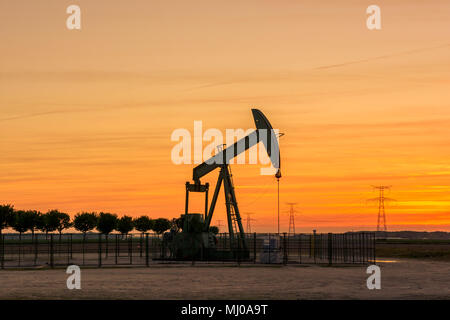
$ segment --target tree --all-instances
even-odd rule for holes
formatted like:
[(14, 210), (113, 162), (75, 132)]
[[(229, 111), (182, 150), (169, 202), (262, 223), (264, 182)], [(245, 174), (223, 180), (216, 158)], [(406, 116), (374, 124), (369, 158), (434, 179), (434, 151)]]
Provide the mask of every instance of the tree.
[(36, 225), (35, 229), (39, 230), (43, 232), (45, 232), (45, 214), (41, 213), (40, 212), (36, 218)]
[(153, 220), (151, 219), (147, 216), (141, 216), (141, 217), (134, 219), (133, 222), (134, 226), (136, 230), (141, 232), (140, 243), (140, 255), (142, 258), (143, 243), (143, 239), (144, 233), (152, 229), (153, 225)]
[(219, 228), (216, 226), (210, 226), (209, 229), (210, 232), (216, 235), (219, 233)]
[(118, 220), (117, 215), (109, 213), (105, 213), (101, 212), (98, 219), (97, 227), (96, 227), (98, 231), (105, 235), (106, 241), (106, 248), (105, 252), (106, 258), (108, 255), (108, 236), (112, 231), (116, 229)]
[(178, 218), (173, 218), (171, 221), (171, 227), (170, 229), (175, 231), (176, 232), (180, 232), (178, 231), (182, 230), (184, 222), (184, 218), (182, 217)]
[(61, 235), (63, 230), (66, 229), (70, 228), (72, 225), (72, 223), (70, 221), (70, 216), (66, 213), (60, 212), (56, 210), (54, 211), (58, 212), (56, 214), (58, 218), (58, 224), (57, 229), (59, 233), (59, 241), (61, 241)]
[(57, 231), (60, 226), (60, 215), (61, 213), (57, 210), (51, 210), (49, 211), (43, 215), (38, 223), (39, 227), (39, 229), (46, 233), (46, 237), (47, 236), (49, 232)]
[(152, 229), (153, 225), (153, 220), (151, 219), (147, 216), (141, 216), (141, 217), (134, 219), (133, 223), (135, 229), (143, 234), (148, 231)]
[(157, 234), (161, 234), (171, 228), (171, 222), (167, 219), (163, 218), (159, 218), (155, 220), (154, 219), (154, 224), (152, 230), (156, 232)]
[(75, 215), (73, 223), (74, 228), (79, 231), (83, 233), (83, 241), (85, 240), (86, 234), (89, 231), (93, 230), (97, 225), (98, 221), (98, 217), (96, 213), (94, 212), (91, 213), (87, 212), (83, 212)]
[(129, 232), (133, 230), (134, 226), (132, 217), (128, 216), (124, 215), (126, 216), (121, 217), (118, 221), (116, 230), (120, 232), (123, 235), (128, 235)]
[(115, 230), (117, 226), (118, 218), (116, 214), (107, 213), (101, 212), (99, 215), (98, 219), (97, 230), (101, 233), (105, 235), (111, 234), (110, 233), (114, 230)]
[(41, 220), (42, 213), (38, 211), (34, 210), (27, 210), (26, 212), (25, 210), (25, 214), (27, 222), (28, 228), (32, 233), (32, 239), (34, 239), (34, 234), (36, 229), (38, 229), (39, 223), (40, 218)]
[(9, 227), (14, 221), (14, 208), (13, 206), (8, 204), (9, 205), (0, 205), (0, 237), (2, 234), (2, 230)]
[(26, 212), (21, 210), (19, 210), (14, 212), (14, 218), (12, 224), (11, 222), (11, 226), (15, 231), (19, 232), (19, 241), (21, 240), (22, 234), (29, 230), (30, 226), (29, 222), (27, 219)]

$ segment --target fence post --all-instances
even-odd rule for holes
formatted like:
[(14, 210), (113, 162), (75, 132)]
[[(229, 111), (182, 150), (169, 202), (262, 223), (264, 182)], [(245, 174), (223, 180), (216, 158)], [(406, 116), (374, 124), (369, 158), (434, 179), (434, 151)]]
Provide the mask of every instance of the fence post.
[(4, 269), (4, 248), (5, 250), (4, 241), (4, 237), (6, 236), (2, 235), (1, 236), (0, 238), (1, 242), (1, 269)]
[(367, 258), (366, 245), (366, 236), (365, 232), (362, 232), (362, 241), (363, 257), (363, 263), (366, 263)]
[(287, 258), (288, 260), (287, 253), (287, 247), (286, 236), (286, 232), (284, 232), (283, 235), (283, 264), (286, 265), (287, 263)]
[(67, 241), (67, 265), (71, 264), (70, 263), (71, 254), (70, 251), (71, 251), (70, 248), (71, 250), (69, 239), (70, 239), (68, 236)]
[(312, 242), (312, 250), (311, 250), (313, 254), (314, 263), (316, 263), (316, 230), (313, 230), (312, 240), (311, 244)]
[(102, 234), (100, 232), (98, 242), (98, 267), (101, 267), (102, 265), (102, 237), (101, 239)]
[(358, 234), (358, 246), (359, 252), (358, 250), (359, 254), (359, 263), (362, 263), (363, 262), (362, 255), (363, 255), (362, 250), (362, 235), (360, 231)]
[(351, 249), (352, 259), (352, 263), (355, 263), (355, 251), (354, 238), (354, 234), (352, 231), (351, 236)]
[(329, 265), (332, 265), (333, 253), (333, 244), (332, 233), (328, 233), (328, 261)]
[(253, 246), (254, 252), (254, 262), (256, 265), (256, 231), (254, 234), (254, 242), (253, 240), (254, 244)]
[(376, 265), (376, 238), (375, 233), (372, 233), (373, 237), (373, 264)]
[(237, 256), (237, 260), (238, 266), (240, 266), (241, 252), (241, 241), (240, 236), (236, 236), (237, 240), (238, 247)]
[(116, 233), (115, 238), (115, 263), (117, 266), (118, 262), (118, 236)]
[(37, 264), (38, 252), (38, 235), (36, 234), (34, 234), (33, 237), (34, 254), (34, 266), (38, 265)]
[(53, 234), (50, 234), (50, 264), (51, 268), (54, 268), (54, 257), (53, 238)]
[(21, 264), (21, 257), (22, 241), (22, 235), (23, 234), (19, 233), (19, 237), (18, 252), (18, 265), (20, 268)]
[(302, 261), (301, 257), (302, 253), (302, 249), (301, 251), (302, 247), (301, 234), (299, 234), (299, 244), (298, 242), (299, 250), (299, 262), (301, 265)]
[[(191, 252), (192, 258), (192, 265), (195, 265), (195, 256), (194, 251), (195, 253), (194, 246), (194, 239), (191, 235), (191, 248), (192, 248), (190, 252)], [(161, 240), (161, 257), (165, 259), (165, 251), (164, 253), (164, 257), (163, 255), (164, 245), (163, 247), (163, 243)]]
[(129, 238), (129, 250), (130, 266), (132, 263), (132, 235), (130, 235)]
[(145, 235), (145, 243), (146, 259), (146, 266), (149, 267), (149, 235), (147, 232)]
[(86, 233), (83, 233), (82, 248), (82, 255), (83, 267), (85, 264), (85, 243)]
[(142, 249), (143, 245), (143, 233), (141, 233), (140, 238), (140, 246), (139, 244), (140, 250), (140, 258), (142, 258), (143, 254), (143, 247)]
[(343, 260), (345, 264), (347, 261), (347, 235), (345, 232), (343, 235)]

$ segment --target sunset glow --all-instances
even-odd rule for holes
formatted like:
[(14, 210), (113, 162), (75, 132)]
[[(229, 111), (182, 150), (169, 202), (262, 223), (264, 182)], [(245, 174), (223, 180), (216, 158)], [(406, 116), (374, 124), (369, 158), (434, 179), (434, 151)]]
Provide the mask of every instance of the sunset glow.
[[(420, 1), (377, 1), (383, 8), (383, 29), (375, 32), (367, 30), (365, 23), (367, 3), (351, 1), (244, 1), (175, 1), (78, 1), (83, 13), (83, 29), (69, 32), (65, 27), (65, 9), (72, 1), (17, 1), (0, 3), (1, 58), (0, 64), (0, 203), (12, 203), (16, 208), (46, 211), (55, 208), (73, 215), (80, 211), (101, 211), (140, 216), (175, 218), (184, 212), (185, 181), (191, 180), (193, 165), (174, 165), (171, 160), (171, 151), (175, 144), (170, 138), (174, 129), (185, 128), (192, 132), (194, 121), (202, 120), (204, 129), (254, 128), (251, 108), (258, 107), (275, 127), (285, 134), (280, 140), (282, 171), (280, 190), (282, 231), (287, 231), (289, 222), (287, 202), (297, 202), (296, 232), (376, 230), (378, 207), (368, 199), (378, 196), (372, 185), (391, 185), (385, 196), (395, 199), (386, 207), (388, 230), (450, 231), (450, 2), (442, 0)], [(259, 232), (276, 232), (277, 186), (275, 177), (259, 175), (261, 165), (231, 165), (241, 214), (252, 213), (252, 230)], [(212, 222), (227, 220), (222, 193)], [(201, 212), (203, 199), (194, 197), (191, 212)], [(217, 177), (215, 172), (201, 181), (214, 185)]]

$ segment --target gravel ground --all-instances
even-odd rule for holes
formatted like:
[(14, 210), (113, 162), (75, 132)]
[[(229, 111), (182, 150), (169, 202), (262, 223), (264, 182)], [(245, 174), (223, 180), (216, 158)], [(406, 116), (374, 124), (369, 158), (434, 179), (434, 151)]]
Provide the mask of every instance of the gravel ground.
[(109, 268), (95, 269), (81, 268), (81, 290), (69, 290), (66, 285), (67, 275), (64, 269), (14, 270), (0, 270), (0, 299), (450, 299), (450, 263), (404, 259), (393, 263), (381, 261), (381, 290), (367, 290), (366, 283), (367, 275), (365, 266), (326, 267), (314, 265), (308, 266), (221, 266), (182, 266), (178, 265), (168, 266), (155, 266), (148, 268)]

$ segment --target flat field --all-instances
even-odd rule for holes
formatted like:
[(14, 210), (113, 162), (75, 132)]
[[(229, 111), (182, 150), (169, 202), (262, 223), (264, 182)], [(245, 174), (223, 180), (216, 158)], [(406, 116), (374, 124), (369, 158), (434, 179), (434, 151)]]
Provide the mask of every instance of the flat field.
[(396, 240), (378, 241), (376, 245), (376, 256), (395, 258), (414, 258), (426, 260), (446, 261), (450, 262), (450, 240), (400, 240)]
[(368, 290), (366, 286), (366, 266), (337, 266), (329, 267), (316, 265), (262, 266), (252, 266), (194, 265), (154, 265), (149, 268), (81, 268), (81, 290), (69, 290), (66, 286), (67, 275), (64, 269), (0, 270), (0, 299), (450, 299), (450, 263), (443, 261), (430, 261), (414, 259), (400, 259), (395, 262), (380, 262), (381, 272), (381, 290)]

